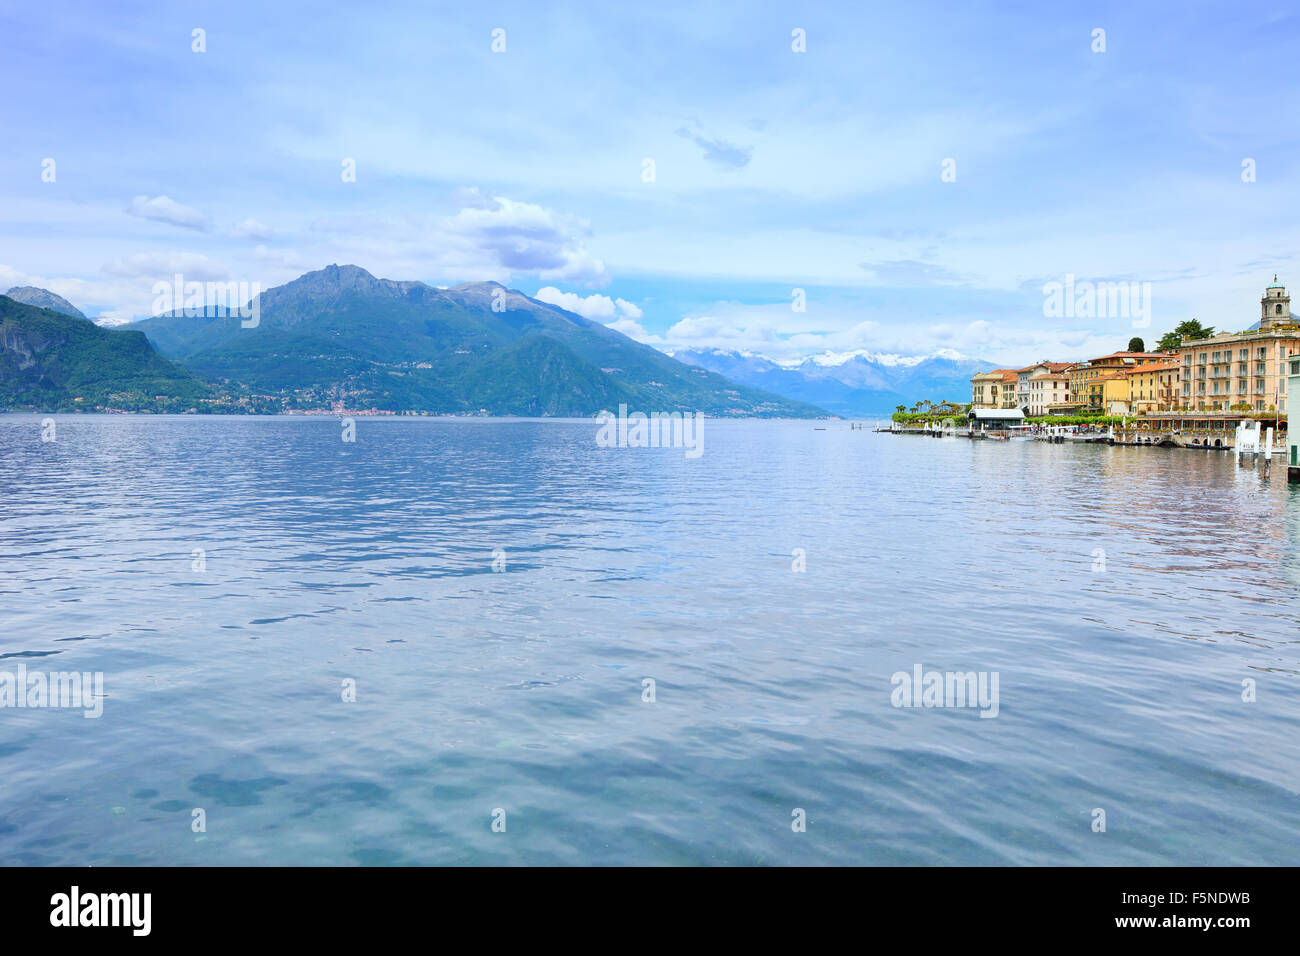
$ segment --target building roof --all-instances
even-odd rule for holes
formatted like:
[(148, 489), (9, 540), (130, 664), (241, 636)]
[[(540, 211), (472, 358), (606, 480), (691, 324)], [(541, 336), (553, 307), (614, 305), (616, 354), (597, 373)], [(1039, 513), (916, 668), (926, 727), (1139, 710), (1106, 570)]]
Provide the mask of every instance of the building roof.
[(1148, 359), (1159, 360), (1166, 357), (1164, 353), (1136, 352), (1130, 352), (1125, 351), (1112, 353), (1089, 360), (1093, 364), (1110, 359)]
[(1013, 382), (1018, 381), (1018, 374), (1015, 370), (1005, 369), (995, 370), (994, 374), (1000, 374), (1003, 381), (1006, 382)]
[(1129, 375), (1155, 372), (1170, 371), (1178, 369), (1177, 363), (1171, 362), (1159, 362), (1155, 363), (1151, 363), (1124, 370), (1125, 374)]
[(1076, 363), (1064, 362), (1053, 362), (1045, 360), (1041, 360), (1018, 370), (1021, 373), (1028, 372), (1041, 366), (1046, 368), (1053, 372), (1060, 372), (1071, 367)]
[(1024, 413), (1019, 409), (988, 409), (976, 408), (971, 410), (970, 417), (979, 420), (995, 420), (999, 421), (1012, 420), (1020, 420), (1024, 419)]

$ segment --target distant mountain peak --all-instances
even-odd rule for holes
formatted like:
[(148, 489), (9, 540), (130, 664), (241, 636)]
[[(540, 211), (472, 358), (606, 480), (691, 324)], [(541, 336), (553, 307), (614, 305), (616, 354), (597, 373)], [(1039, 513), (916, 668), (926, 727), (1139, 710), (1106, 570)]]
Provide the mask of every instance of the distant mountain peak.
[(448, 288), (452, 290), (476, 291), (486, 289), (490, 290), (497, 289), (504, 289), (511, 291), (501, 283), (494, 280), (481, 280), (483, 281), (464, 282)]
[(6, 295), (10, 298), (19, 302), (41, 308), (49, 309), (75, 318), (88, 319), (83, 313), (61, 296), (42, 288), (27, 286), (10, 288)]
[(332, 264), (321, 269), (306, 273), (291, 281), (261, 293), (261, 309), (265, 311), (280, 308), (292, 312), (303, 307), (329, 302), (348, 295), (372, 298), (404, 299), (419, 294), (439, 294), (431, 287), (419, 281), (397, 281), (378, 278), (362, 267), (351, 264)]
[(851, 363), (869, 363), (875, 365), (889, 367), (912, 367), (933, 359), (940, 359), (958, 362), (970, 361), (969, 357), (951, 349), (939, 349), (926, 355), (902, 355), (893, 353), (873, 352), (867, 349), (854, 349), (840, 352), (827, 350), (819, 354), (805, 357), (801, 359), (783, 360), (776, 363), (788, 368), (793, 368), (810, 364), (827, 368), (835, 368)]

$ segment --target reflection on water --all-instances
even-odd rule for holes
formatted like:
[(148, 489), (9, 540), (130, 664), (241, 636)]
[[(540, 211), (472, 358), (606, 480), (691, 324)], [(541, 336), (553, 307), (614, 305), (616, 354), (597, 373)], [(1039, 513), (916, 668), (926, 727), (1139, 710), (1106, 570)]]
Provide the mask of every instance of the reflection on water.
[[(1300, 487), (1287, 487), (1285, 467), (1240, 467), (1225, 453), (905, 438), (806, 423), (707, 421), (704, 457), (687, 461), (677, 449), (597, 449), (592, 422), (360, 419), (351, 445), (332, 418), (59, 417), (57, 443), (41, 444), (38, 417), (0, 417), (0, 669), (103, 671), (108, 698), (98, 721), (71, 710), (0, 709), (0, 862), (41, 864), (758, 863), (1227, 864), (1298, 863), (1300, 735)], [(891, 706), (891, 675), (917, 666), (1000, 674), (999, 714)], [(807, 810), (807, 832), (791, 832), (793, 809)], [(1107, 832), (1091, 831), (1094, 809), (1106, 809)], [(506, 833), (492, 832), (493, 809), (506, 810)], [(191, 831), (193, 809), (205, 810), (207, 832)], [(792, 572), (794, 549), (806, 552), (806, 572)]]

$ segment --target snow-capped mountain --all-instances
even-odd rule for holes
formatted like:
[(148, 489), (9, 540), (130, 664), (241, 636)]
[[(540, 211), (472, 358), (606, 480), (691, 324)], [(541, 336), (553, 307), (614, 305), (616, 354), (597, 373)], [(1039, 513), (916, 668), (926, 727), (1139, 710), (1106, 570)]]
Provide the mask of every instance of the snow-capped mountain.
[(910, 407), (920, 400), (969, 402), (971, 376), (995, 366), (991, 362), (969, 358), (948, 349), (924, 356), (903, 356), (858, 350), (838, 353), (829, 352), (792, 362), (777, 362), (754, 353), (705, 348), (673, 350), (672, 355), (680, 361), (714, 371), (740, 384), (767, 390), (783, 397), (808, 402), (844, 416), (882, 416), (892, 413), (899, 404)]

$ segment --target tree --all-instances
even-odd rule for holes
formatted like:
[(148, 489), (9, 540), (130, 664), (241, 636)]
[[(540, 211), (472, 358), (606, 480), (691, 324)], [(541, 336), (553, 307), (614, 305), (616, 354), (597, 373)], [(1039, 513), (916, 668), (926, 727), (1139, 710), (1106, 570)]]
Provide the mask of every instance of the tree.
[(1127, 351), (1140, 353), (1146, 351), (1144, 340), (1140, 337), (1134, 337), (1130, 339)]
[(1162, 351), (1178, 347), (1182, 340), (1197, 340), (1211, 338), (1215, 333), (1214, 327), (1204, 327), (1196, 318), (1181, 322), (1173, 331), (1165, 334), (1158, 344), (1158, 348)]
[(900, 404), (896, 406), (896, 412), (902, 414), (900, 413), (905, 413), (906, 409), (905, 405)]

